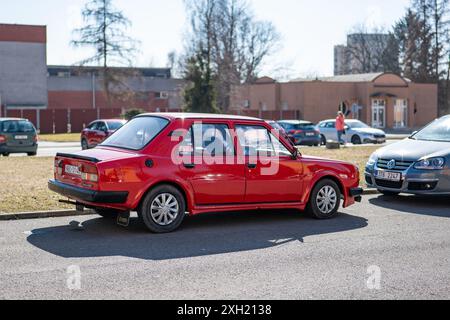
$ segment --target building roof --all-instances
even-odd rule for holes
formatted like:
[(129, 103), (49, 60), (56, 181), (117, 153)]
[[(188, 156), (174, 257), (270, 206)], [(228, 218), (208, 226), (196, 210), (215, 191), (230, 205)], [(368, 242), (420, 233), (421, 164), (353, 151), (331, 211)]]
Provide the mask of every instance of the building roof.
[(263, 120), (256, 118), (243, 116), (231, 115), (216, 114), (198, 113), (146, 113), (139, 116), (158, 116), (173, 119), (207, 119), (230, 120), (234, 120), (255, 121), (263, 121)]
[[(94, 66), (59, 66), (51, 65), (47, 67), (49, 76), (61, 76), (59, 75), (75, 76), (90, 75), (93, 71), (97, 75), (101, 73), (102, 67)], [(111, 67), (110, 69), (114, 70), (118, 70), (131, 71), (131, 73), (135, 73), (140, 76), (144, 77), (153, 78), (171, 78), (171, 68), (139, 68), (117, 67)]]
[(292, 80), (291, 82), (310, 82), (314, 81), (331, 82), (372, 82), (385, 73), (368, 73), (366, 74), (354, 74), (335, 76), (330, 77), (308, 78), (301, 78)]

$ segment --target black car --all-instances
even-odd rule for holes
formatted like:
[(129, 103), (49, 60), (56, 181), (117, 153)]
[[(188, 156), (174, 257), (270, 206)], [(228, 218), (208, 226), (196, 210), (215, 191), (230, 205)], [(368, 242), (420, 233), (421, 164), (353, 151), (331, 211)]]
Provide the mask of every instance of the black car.
[(291, 140), (297, 145), (318, 146), (321, 144), (321, 138), (320, 133), (312, 122), (307, 121), (293, 120), (285, 120), (283, 121), (278, 121), (278, 124), (282, 126)]
[(11, 118), (0, 118), (0, 154), (4, 156), (8, 156), (13, 153), (25, 153), (30, 156), (34, 156), (37, 154), (38, 144), (38, 139), (37, 132), (33, 124), (29, 121), (25, 119)]

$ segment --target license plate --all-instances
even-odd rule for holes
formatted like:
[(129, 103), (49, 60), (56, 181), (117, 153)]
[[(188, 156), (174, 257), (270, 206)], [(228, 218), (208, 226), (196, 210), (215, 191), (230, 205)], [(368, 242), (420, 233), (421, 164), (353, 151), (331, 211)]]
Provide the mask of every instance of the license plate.
[(81, 172), (78, 167), (79, 166), (66, 165), (65, 168), (65, 172), (69, 174), (77, 176), (81, 176)]
[(15, 136), (15, 139), (18, 140), (27, 140), (28, 138), (28, 136), (24, 135), (19, 135)]
[(306, 136), (313, 136), (316, 134), (312, 133), (306, 133)]
[(400, 182), (402, 178), (402, 174), (400, 173), (384, 171), (376, 171), (375, 173), (375, 177), (378, 179), (385, 180), (389, 181)]

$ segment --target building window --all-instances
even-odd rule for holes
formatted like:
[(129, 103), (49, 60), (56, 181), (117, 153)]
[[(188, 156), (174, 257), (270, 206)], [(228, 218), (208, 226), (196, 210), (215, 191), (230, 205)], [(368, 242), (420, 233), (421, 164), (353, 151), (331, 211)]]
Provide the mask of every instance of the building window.
[(156, 92), (155, 94), (155, 98), (158, 99), (163, 99), (165, 100), (169, 98), (169, 93), (164, 91), (160, 92)]
[(395, 101), (394, 110), (394, 128), (406, 128), (408, 124), (407, 117), (408, 119), (407, 100), (405, 99), (398, 99)]
[(250, 100), (245, 100), (244, 99), (243, 106), (245, 109), (250, 109), (251, 103), (250, 105)]

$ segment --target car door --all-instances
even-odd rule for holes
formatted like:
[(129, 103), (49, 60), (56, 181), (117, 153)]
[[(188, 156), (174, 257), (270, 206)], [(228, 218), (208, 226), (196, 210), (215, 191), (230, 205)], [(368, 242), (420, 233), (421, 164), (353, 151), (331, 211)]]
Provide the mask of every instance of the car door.
[(97, 125), (97, 129), (95, 132), (95, 136), (94, 141), (95, 139), (94, 145), (96, 145), (100, 144), (107, 138), (107, 134), (108, 130), (106, 123), (103, 121), (99, 121)]
[(93, 122), (95, 123), (91, 123), (87, 128), (85, 135), (87, 141), (89, 146), (95, 146), (95, 142), (96, 136), (95, 138), (97, 127), (98, 129), (98, 122)]
[(335, 121), (330, 121), (328, 122), (327, 122), (324, 129), (325, 129), (325, 136), (327, 140), (336, 141), (337, 141), (337, 134), (336, 125)]
[(249, 124), (239, 124), (235, 126), (236, 132), (242, 152), (245, 158), (246, 170), (246, 188), (245, 203), (277, 203), (300, 202), (302, 191), (302, 185), (300, 178), (302, 170), (302, 166), (301, 162), (293, 158), (289, 150), (264, 126)]
[(193, 122), (187, 127), (188, 133), (184, 136), (183, 141), (180, 145), (181, 155), (183, 159), (180, 168), (181, 173), (190, 183), (194, 192), (195, 201), (196, 205), (205, 206), (239, 204), (244, 202), (245, 192), (245, 165), (237, 161), (234, 137), (231, 133), (229, 123), (217, 121), (219, 122)]

